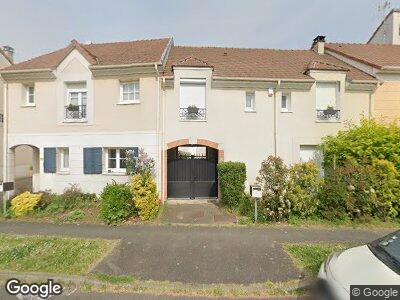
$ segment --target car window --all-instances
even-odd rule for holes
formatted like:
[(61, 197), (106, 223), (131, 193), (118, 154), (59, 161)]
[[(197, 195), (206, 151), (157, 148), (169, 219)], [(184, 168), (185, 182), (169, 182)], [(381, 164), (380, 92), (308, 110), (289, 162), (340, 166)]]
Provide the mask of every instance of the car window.
[(385, 264), (394, 271), (400, 274), (400, 231), (397, 231), (375, 241), (369, 244), (368, 246), (372, 253)]

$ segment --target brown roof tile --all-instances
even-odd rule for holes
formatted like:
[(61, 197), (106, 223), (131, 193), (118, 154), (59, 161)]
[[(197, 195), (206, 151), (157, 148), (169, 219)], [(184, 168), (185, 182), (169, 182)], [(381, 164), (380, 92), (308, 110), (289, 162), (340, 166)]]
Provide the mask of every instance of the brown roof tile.
[(212, 66), (207, 62), (197, 58), (195, 57), (189, 56), (177, 62), (173, 65), (173, 67), (177, 67), (181, 66), (188, 67), (205, 67), (212, 68)]
[(72, 50), (76, 49), (88, 60), (91, 65), (118, 65), (142, 63), (156, 63), (160, 61), (164, 52), (171, 40), (170, 38), (166, 38), (162, 39), (144, 40), (125, 42), (121, 42), (94, 44), (82, 44), (74, 40), (66, 47), (58, 50), (8, 67), (2, 70), (18, 70), (41, 69), (53, 69), (57, 67)]
[(400, 45), (372, 44), (362, 44), (340, 43), (326, 43), (325, 45), (326, 49), (352, 59), (359, 62), (366, 64), (379, 69), (386, 66), (396, 66), (400, 67)]
[(172, 67), (181, 61), (188, 57), (194, 57), (205, 62), (214, 67), (214, 76), (222, 77), (243, 78), (260, 78), (283, 79), (312, 79), (305, 73), (309, 68), (311, 62), (318, 61), (320, 66), (324, 65), (329, 70), (341, 68), (348, 70), (348, 76), (350, 79), (367, 80), (371, 80), (375, 78), (329, 55), (320, 55), (311, 50), (285, 50), (263, 49), (235, 48), (211, 47), (203, 47), (173, 46), (169, 55), (165, 71), (165, 75), (172, 75)]

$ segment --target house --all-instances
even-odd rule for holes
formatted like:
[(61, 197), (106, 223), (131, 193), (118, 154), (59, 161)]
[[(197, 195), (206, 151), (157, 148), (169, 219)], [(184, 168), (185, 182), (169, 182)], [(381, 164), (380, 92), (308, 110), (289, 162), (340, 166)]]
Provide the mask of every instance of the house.
[[(223, 160), (243, 161), (247, 167), (247, 184), (254, 184), (261, 162), (269, 155), (279, 155), (288, 163), (312, 159), (317, 155), (317, 146), (323, 137), (341, 130), (347, 120), (357, 123), (362, 116), (370, 117), (373, 107), (373, 94), (377, 81), (373, 76), (326, 53), (323, 37), (316, 37), (311, 50), (287, 50), (175, 46), (172, 39), (161, 39), (99, 44), (83, 44), (74, 40), (65, 48), (6, 68), (0, 72), (5, 81), (7, 92), (5, 102), (9, 111), (5, 118), (7, 141), (5, 145), (8, 167), (5, 175), (9, 181), (14, 177), (13, 164), (16, 149), (21, 145), (30, 145), (34, 151), (33, 187), (35, 191), (46, 190), (60, 192), (71, 184), (78, 183), (85, 191), (100, 192), (105, 184), (112, 181), (123, 182), (127, 180), (125, 165), (126, 150), (132, 150), (136, 155), (140, 147), (155, 159), (157, 184), (163, 200), (170, 198), (209, 198), (218, 196), (217, 164)], [(25, 96), (30, 89), (34, 94), (34, 101)]]
[[(15, 179), (17, 179), (17, 192), (21, 189), (31, 189), (31, 183), (29, 179), (31, 175), (31, 159), (32, 153), (28, 147), (22, 146), (17, 149), (15, 165)], [(0, 69), (8, 67), (13, 64), (14, 56), (14, 49), (9, 46), (0, 47)], [(2, 79), (0, 75), (0, 125), (3, 130), (3, 115), (4, 108), (3, 104), (4, 90), (4, 84)], [(3, 171), (3, 147), (1, 147), (0, 152), (0, 167)], [(3, 143), (3, 131), (1, 129), (0, 138), (1, 143)], [(0, 180), (3, 181), (3, 173), (1, 171)]]
[(325, 43), (325, 52), (333, 56), (342, 61), (353, 66), (378, 79), (379, 84), (374, 94), (375, 99), (373, 112), (375, 117), (386, 122), (399, 122), (400, 114), (400, 10), (394, 8), (385, 18), (373, 34), (366, 44), (342, 43)]

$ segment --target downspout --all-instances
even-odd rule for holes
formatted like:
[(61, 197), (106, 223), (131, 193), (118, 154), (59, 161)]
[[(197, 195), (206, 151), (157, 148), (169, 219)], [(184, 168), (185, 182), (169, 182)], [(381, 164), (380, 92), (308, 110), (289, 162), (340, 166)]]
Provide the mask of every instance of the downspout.
[[(273, 95), (274, 99), (273, 98), (274, 106), (274, 155), (276, 158), (277, 154), (277, 119), (277, 103), (276, 94), (276, 90), (275, 90)], [(277, 90), (279, 88), (281, 80), (278, 80)]]
[(161, 179), (161, 173), (160, 171), (162, 167), (161, 158), (162, 160), (160, 145), (160, 118), (160, 80), (159, 73), (156, 62), (154, 65), (157, 76), (156, 75), (157, 85), (157, 105), (156, 128), (157, 144), (156, 146), (158, 158), (158, 169), (159, 171), (157, 172), (158, 176), (158, 180), (157, 180), (161, 188), (162, 184)]
[[(162, 152), (161, 150), (162, 155), (164, 155), (164, 147), (165, 135), (164, 137), (165, 129), (165, 115), (166, 111), (165, 94), (165, 83), (166, 81), (164, 76), (162, 79), (163, 83), (162, 88), (162, 99), (161, 97), (162, 103), (162, 121), (161, 138)], [(164, 160), (166, 160), (168, 156), (163, 156), (163, 166), (162, 165), (163, 171), (163, 176), (162, 181), (166, 180), (167, 176), (165, 173), (167, 172), (167, 169), (163, 168), (166, 166), (166, 162)], [(167, 200), (167, 193), (166, 186), (167, 186), (165, 182), (163, 182), (162, 185), (163, 191), (162, 189), (163, 201)]]
[[(3, 115), (3, 182), (6, 182), (8, 179), (7, 168), (8, 170), (8, 150), (7, 152), (8, 146), (8, 93), (8, 83), (4, 81), (4, 87), (3, 92), (4, 96)], [(4, 215), (6, 212), (6, 205), (8, 198), (8, 192), (3, 192), (3, 209)], [(0, 76), (0, 80), (2, 80), (1, 78)]]

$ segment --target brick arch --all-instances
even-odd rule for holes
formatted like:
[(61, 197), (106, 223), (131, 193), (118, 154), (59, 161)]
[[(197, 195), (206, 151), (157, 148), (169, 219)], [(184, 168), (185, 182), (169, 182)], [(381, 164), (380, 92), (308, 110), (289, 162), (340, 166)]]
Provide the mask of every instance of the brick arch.
[[(163, 189), (161, 197), (163, 203), (167, 198), (167, 158), (168, 160), (167, 151), (170, 149), (177, 147), (186, 145), (191, 144), (189, 138), (184, 138), (186, 139), (181, 139), (169, 142), (166, 146), (165, 150), (162, 150), (162, 156), (163, 160), (162, 165), (162, 177), (163, 181), (162, 186)], [(218, 150), (218, 162), (224, 162), (224, 151), (219, 143), (210, 140), (197, 138), (196, 145), (207, 146)], [(220, 192), (218, 188), (218, 197), (220, 196)]]

